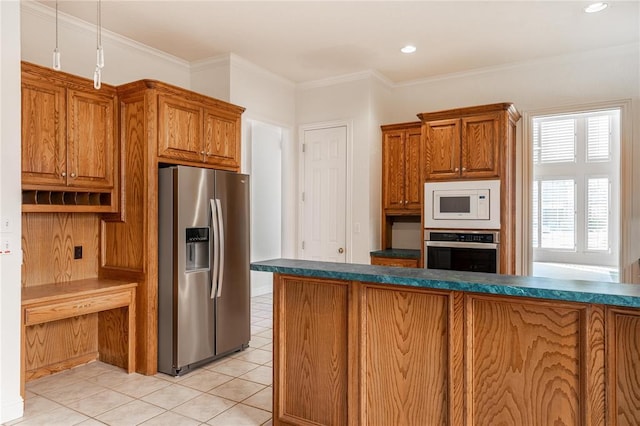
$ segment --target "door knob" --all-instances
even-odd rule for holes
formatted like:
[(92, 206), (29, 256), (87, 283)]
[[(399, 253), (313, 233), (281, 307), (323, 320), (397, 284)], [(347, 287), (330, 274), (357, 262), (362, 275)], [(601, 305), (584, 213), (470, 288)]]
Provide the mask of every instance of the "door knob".
[(342, 254), (344, 253), (344, 249), (343, 248), (339, 248), (338, 251), (338, 253)]

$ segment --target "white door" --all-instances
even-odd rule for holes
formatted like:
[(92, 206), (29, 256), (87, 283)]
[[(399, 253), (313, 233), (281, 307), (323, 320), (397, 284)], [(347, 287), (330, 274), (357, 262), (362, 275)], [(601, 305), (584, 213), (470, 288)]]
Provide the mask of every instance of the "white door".
[(339, 262), (346, 262), (346, 193), (347, 129), (346, 125), (327, 128), (304, 130), (303, 139), (304, 174), (303, 205), (302, 255), (303, 259)]

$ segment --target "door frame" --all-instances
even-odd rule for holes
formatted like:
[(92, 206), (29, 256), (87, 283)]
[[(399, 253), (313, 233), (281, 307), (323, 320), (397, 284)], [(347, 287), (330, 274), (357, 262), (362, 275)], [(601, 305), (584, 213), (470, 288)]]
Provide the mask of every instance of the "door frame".
[(631, 283), (632, 279), (631, 259), (628, 259), (631, 249), (631, 238), (630, 238), (632, 210), (632, 120), (632, 99), (623, 99), (610, 101), (545, 108), (523, 112), (522, 154), (521, 159), (522, 174), (521, 185), (521, 198), (520, 203), (522, 210), (520, 214), (521, 254), (521, 275), (530, 275), (532, 270), (533, 251), (530, 245), (531, 241), (531, 187), (533, 179), (532, 134), (531, 121), (534, 116), (560, 114), (572, 112), (585, 112), (618, 108), (620, 112), (620, 195), (619, 232), (618, 251), (619, 255), (618, 266), (620, 282)]
[(352, 198), (352, 191), (353, 131), (353, 120), (335, 120), (330, 121), (311, 123), (300, 125), (298, 129), (298, 145), (297, 150), (300, 161), (298, 161), (298, 189), (297, 193), (298, 205), (298, 228), (296, 250), (296, 258), (303, 258), (303, 254), (302, 243), (304, 239), (304, 204), (302, 197), (305, 188), (304, 184), (305, 180), (305, 165), (303, 149), (304, 139), (305, 132), (311, 130), (319, 130), (338, 127), (345, 127), (346, 131), (346, 157), (345, 206), (346, 210), (345, 215), (345, 246), (346, 254), (345, 259), (347, 263), (352, 262), (352, 207), (350, 201)]

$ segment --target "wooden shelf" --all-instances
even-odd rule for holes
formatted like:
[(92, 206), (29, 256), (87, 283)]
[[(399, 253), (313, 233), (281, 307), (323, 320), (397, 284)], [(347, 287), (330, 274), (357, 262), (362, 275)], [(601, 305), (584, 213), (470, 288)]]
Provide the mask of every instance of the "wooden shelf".
[(90, 191), (60, 190), (22, 190), (22, 198), (23, 212), (49, 212), (54, 211), (97, 212), (112, 212), (112, 196), (111, 192), (94, 192)]

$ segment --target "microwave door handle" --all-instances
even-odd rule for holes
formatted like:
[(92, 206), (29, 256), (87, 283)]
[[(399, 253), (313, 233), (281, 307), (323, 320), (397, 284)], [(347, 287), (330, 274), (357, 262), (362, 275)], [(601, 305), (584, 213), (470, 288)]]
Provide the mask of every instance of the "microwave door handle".
[(213, 270), (211, 274), (211, 293), (210, 298), (214, 300), (219, 285), (218, 280), (219, 258), (218, 224), (217, 217), (218, 215), (216, 203), (213, 199), (210, 199), (211, 214), (212, 234), (212, 242), (213, 240), (212, 248), (213, 266)]
[(219, 270), (218, 283), (217, 296), (219, 299), (222, 295), (223, 279), (224, 274), (225, 258), (225, 238), (223, 218), (223, 212), (220, 199), (216, 199), (215, 201), (217, 208), (218, 223), (219, 243), (219, 248), (218, 252), (219, 256)]

